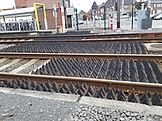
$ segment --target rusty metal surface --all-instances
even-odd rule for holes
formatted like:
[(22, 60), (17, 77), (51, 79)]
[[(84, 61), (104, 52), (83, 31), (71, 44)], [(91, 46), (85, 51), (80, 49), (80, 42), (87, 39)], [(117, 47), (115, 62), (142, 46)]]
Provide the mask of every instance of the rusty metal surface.
[(62, 34), (55, 35), (49, 34), (51, 35), (30, 35), (30, 33), (29, 33), (26, 35), (21, 36), (21, 34), (19, 35), (20, 34), (10, 37), (12, 36), (5, 36), (9, 33), (3, 34), (0, 38), (1, 39), (16, 39), (14, 38), (19, 39), (19, 38), (24, 39), (28, 39), (32, 38), (36, 39), (41, 38), (63, 38), (67, 37), (68, 39), (68, 37), (72, 38), (79, 37), (83, 39), (102, 38), (120, 38), (129, 37), (133, 38), (134, 37), (143, 38), (158, 37), (162, 37), (162, 33), (160, 32), (149, 32), (144, 33), (130, 33), (124, 34), (126, 33), (117, 34), (113, 33), (115, 34), (90, 34), (76, 35), (78, 34), (74, 35), (76, 34), (68, 35), (64, 34), (60, 35)]
[(162, 59), (162, 55), (158, 55), (144, 54), (93, 54), (77, 53), (16, 53), (12, 52), (14, 53), (6, 52), (0, 52), (0, 57), (15, 58), (51, 58), (62, 57), (66, 58), (64, 57), (71, 58), (96, 58), (113, 59), (124, 59), (141, 60), (145, 59), (148, 60), (161, 61)]
[(146, 92), (144, 91), (157, 92), (162, 93), (162, 84), (147, 83), (133, 82), (122, 81), (112, 80), (97, 79), (89, 78), (70, 77), (58, 76), (40, 75), (36, 75), (22, 74), (16, 74), (0, 73), (0, 78), (1, 80), (10, 79), (23, 79), (31, 81), (36, 81), (40, 82), (49, 80), (50, 81), (54, 81), (58, 83), (62, 83), (79, 82), (89, 84), (93, 86), (99, 87), (104, 86), (115, 88), (137, 92)]
[[(69, 40), (71, 39), (63, 40), (64, 39), (60, 40), (55, 39), (51, 40), (46, 40), (42, 38), (41, 40), (37, 40), (37, 39), (31, 41), (38, 42), (36, 41), (41, 42), (39, 41), (44, 42), (90, 42), (105, 41), (119, 41), (117, 42), (122, 41), (134, 41), (146, 43), (154, 43), (152, 42), (156, 43), (154, 42), (158, 43), (162, 42), (162, 38), (160, 37), (155, 38), (153, 37), (148, 38), (148, 37), (146, 38), (107, 38), (91, 39), (83, 39), (77, 40), (79, 39), (75, 39)], [(0, 44), (16, 44), (21, 43), (32, 42), (28, 40), (30, 39), (27, 39), (23, 41), (21, 41), (21, 37), (20, 39), (11, 40), (10, 38), (10, 40), (6, 39), (5, 41), (0, 41)]]

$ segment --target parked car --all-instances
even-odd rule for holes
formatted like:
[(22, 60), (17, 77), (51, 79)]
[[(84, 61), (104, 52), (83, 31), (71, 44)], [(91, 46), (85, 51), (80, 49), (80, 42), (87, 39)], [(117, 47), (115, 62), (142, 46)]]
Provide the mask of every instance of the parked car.
[(157, 13), (159, 14), (155, 14), (155, 15), (151, 17), (151, 19), (156, 20), (162, 20), (162, 13)]

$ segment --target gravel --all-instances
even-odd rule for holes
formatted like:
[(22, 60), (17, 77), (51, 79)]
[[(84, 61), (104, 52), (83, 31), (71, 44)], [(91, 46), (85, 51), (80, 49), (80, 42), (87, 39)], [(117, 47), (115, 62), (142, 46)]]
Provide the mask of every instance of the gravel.
[(79, 104), (76, 103), (73, 103), (60, 101), (56, 101), (44, 99), (40, 99), (36, 98), (28, 97), (17, 95), (9, 95), (1, 93), (0, 94), (0, 120), (5, 121), (58, 121), (58, 119), (61, 121), (64, 119), (64, 120), (68, 117), (70, 112), (72, 112), (75, 106)]
[[(13, 44), (11, 45), (0, 44), (0, 50), (3, 49), (5, 49), (9, 47), (14, 46)], [(1, 40), (0, 39), (0, 41), (1, 41)]]
[(78, 107), (76, 107), (76, 110), (73, 114), (72, 112), (68, 118), (69, 121), (160, 121), (160, 117), (153, 115), (148, 115), (140, 114), (137, 112), (132, 112), (124, 110), (116, 109), (110, 109), (98, 107), (90, 106), (85, 106), (81, 105)]
[(14, 60), (12, 59), (8, 59), (4, 61), (5, 62), (0, 63), (0, 67), (5, 65), (8, 64)]
[[(27, 63), (31, 60), (29, 59), (23, 59), (18, 62), (2, 70), (0, 70), (0, 72), (8, 72), (13, 71), (13, 70), (18, 68)], [(35, 61), (37, 62), (24, 69), (17, 73), (19, 73), (28, 74), (32, 71), (46, 62), (48, 60), (37, 60), (39, 61)], [(0, 67), (10, 63), (15, 59), (9, 59), (7, 58), (4, 62), (0, 63)]]
[(5, 94), (0, 92), (0, 120), (7, 121), (161, 121), (160, 116), (141, 114), (137, 113), (139, 112), (134, 112), (118, 109), (113, 108), (113, 109), (99, 107), (86, 105), (83, 105), (76, 102), (68, 102), (64, 101), (52, 100), (41, 98), (36, 98), (25, 96), (18, 95), (14, 94), (15, 95)]
[(2, 70), (2, 72), (9, 72), (15, 69), (16, 69), (21, 66), (30, 61), (30, 59), (22, 59), (24, 60), (20, 60), (19, 62), (12, 65)]
[(35, 69), (44, 64), (47, 60), (38, 60), (37, 62), (28, 67), (24, 69), (17, 73), (28, 74)]

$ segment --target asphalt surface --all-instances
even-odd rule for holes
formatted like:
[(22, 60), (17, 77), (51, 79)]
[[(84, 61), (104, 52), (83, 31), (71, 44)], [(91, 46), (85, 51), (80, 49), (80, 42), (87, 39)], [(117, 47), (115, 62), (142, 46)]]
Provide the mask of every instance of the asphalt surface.
[[(33, 92), (35, 91), (28, 93), (23, 92), (20, 95), (21, 91), (22, 90), (18, 90), (17, 93), (13, 93), (14, 91), (10, 89), (1, 89), (0, 94), (0, 121), (162, 121), (162, 113), (159, 117), (159, 115), (143, 113), (139, 112), (131, 111), (123, 109), (117, 109), (117, 107), (108, 107), (96, 106), (84, 104), (78, 100), (73, 100), (73, 96), (70, 98), (74, 101), (56, 100), (57, 99), (59, 99), (61, 94), (60, 95), (56, 94), (54, 98), (44, 98), (47, 96), (53, 94), (47, 93), (47, 94), (40, 92)], [(67, 99), (65, 95), (64, 95), (67, 100), (69, 99), (67, 94)], [(42, 97), (44, 94), (45, 97)], [(77, 96), (76, 97), (79, 99)], [(131, 110), (131, 105), (130, 108)]]

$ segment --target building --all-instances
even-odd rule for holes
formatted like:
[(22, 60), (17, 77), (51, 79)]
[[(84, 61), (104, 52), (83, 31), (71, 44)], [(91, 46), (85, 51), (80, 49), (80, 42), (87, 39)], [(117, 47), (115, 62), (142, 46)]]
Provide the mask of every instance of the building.
[[(128, 13), (131, 13), (132, 11), (132, 2), (134, 1), (130, 0), (120, 0), (120, 4), (121, 8), (122, 12), (121, 10), (122, 14)], [(117, 0), (107, 0), (106, 4), (105, 2), (106, 11), (111, 14), (114, 12), (112, 11), (116, 11), (116, 6)]]
[[(73, 14), (68, 11), (68, 14), (67, 13), (67, 8), (70, 7), (70, 0), (61, 0), (61, 3), (60, 0), (15, 0), (16, 8), (20, 8), (33, 7), (33, 3), (41, 3), (45, 5), (47, 17), (48, 29), (55, 29), (61, 26), (62, 25), (63, 27), (61, 28), (65, 28), (72, 27), (68, 25), (71, 24), (72, 26), (72, 20), (73, 19), (69, 19), (68, 15), (69, 14), (70, 18), (71, 18), (72, 15)], [(43, 22), (41, 11), (40, 14), (38, 14), (41, 19), (40, 18), (40, 23), (43, 23), (42, 20)], [(54, 9), (56, 6), (57, 15), (54, 15)], [(64, 8), (64, 12), (63, 11), (62, 9), (61, 11), (61, 6), (65, 6), (62, 8)], [(61, 13), (63, 15), (64, 14), (64, 18), (63, 16), (61, 16)]]
[[(96, 20), (98, 18), (99, 20), (99, 18), (103, 19), (104, 11), (104, 7), (105, 3), (102, 3), (101, 6), (100, 4), (96, 10)], [(93, 12), (91, 8), (86, 14), (86, 15), (88, 19), (89, 20), (93, 20)]]
[(83, 16), (86, 16), (86, 12), (82, 10), (81, 10), (78, 15), (78, 19), (81, 20), (83, 20)]
[[(48, 29), (55, 29), (56, 27), (55, 22), (56, 24), (56, 20), (53, 16), (53, 5), (56, 4), (57, 4), (57, 0), (15, 0), (16, 8), (20, 8), (33, 7), (33, 3), (40, 3), (45, 4), (47, 17)], [(43, 23), (43, 19), (42, 16), (40, 16), (41, 15), (43, 15), (39, 12), (40, 21), (39, 20), (40, 24)], [(42, 29), (44, 29), (43, 25), (42, 24)]]
[(88, 20), (92, 20), (93, 18), (92, 13), (92, 9), (90, 9), (86, 14)]
[(98, 6), (96, 13), (96, 14), (98, 18), (102, 18), (103, 20), (104, 15), (103, 17), (104, 13), (104, 7), (105, 3), (102, 3), (102, 4)]
[(153, 15), (158, 13), (162, 13), (162, 0), (151, 0), (151, 14), (153, 14)]
[[(124, 0), (123, 9), (123, 14), (129, 13), (128, 14), (132, 12), (132, 2), (134, 1), (128, 0)], [(133, 2), (133, 4), (134, 4), (134, 3)]]

